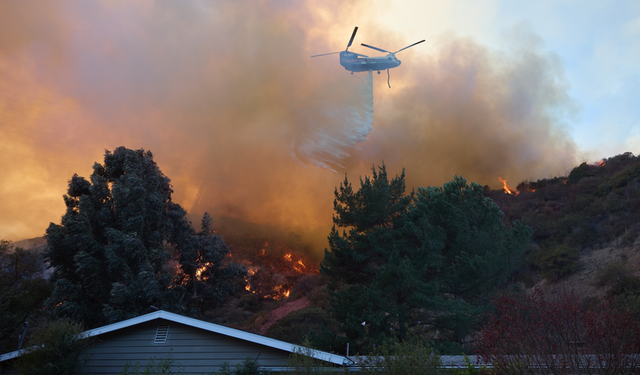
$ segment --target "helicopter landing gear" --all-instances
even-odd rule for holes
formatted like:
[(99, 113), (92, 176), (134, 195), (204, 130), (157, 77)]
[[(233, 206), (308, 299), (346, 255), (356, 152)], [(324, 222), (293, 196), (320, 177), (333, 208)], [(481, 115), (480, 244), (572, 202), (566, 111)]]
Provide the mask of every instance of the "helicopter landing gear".
[(380, 74), (380, 71), (376, 72), (379, 74)]

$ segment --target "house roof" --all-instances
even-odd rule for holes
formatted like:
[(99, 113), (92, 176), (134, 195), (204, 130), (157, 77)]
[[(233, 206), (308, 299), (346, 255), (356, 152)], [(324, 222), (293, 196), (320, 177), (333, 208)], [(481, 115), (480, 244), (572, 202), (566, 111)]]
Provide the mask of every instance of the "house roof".
[[(348, 365), (353, 363), (353, 361), (344, 356), (337, 355), (304, 347), (290, 343), (247, 332), (200, 320), (183, 316), (165, 311), (161, 310), (105, 326), (86, 331), (80, 334), (81, 338), (95, 337), (104, 334), (158, 319), (162, 319), (219, 334), (261, 345), (293, 353), (297, 352), (308, 355), (314, 358), (339, 365)], [(5, 361), (20, 356), (25, 350), (20, 350), (0, 355), (0, 362)]]

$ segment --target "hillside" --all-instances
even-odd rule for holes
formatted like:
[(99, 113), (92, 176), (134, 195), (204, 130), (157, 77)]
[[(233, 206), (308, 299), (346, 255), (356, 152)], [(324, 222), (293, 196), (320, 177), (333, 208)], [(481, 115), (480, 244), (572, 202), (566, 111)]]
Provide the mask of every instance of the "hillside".
[[(543, 284), (562, 282), (561, 284), (591, 295), (599, 293), (598, 289), (610, 284), (616, 277), (640, 271), (640, 262), (636, 254), (640, 248), (640, 159), (629, 152), (591, 164), (583, 163), (571, 171), (568, 176), (520, 183), (510, 194), (505, 190), (491, 190), (485, 187), (485, 194), (496, 202), (504, 213), (505, 223), (519, 220), (533, 228), (533, 243), (527, 255), (527, 259), (516, 279), (529, 287), (547, 280)], [(610, 272), (609, 280), (597, 281), (602, 272)], [(601, 286), (595, 287), (590, 285), (597, 282)]]
[[(513, 275), (507, 288), (538, 287), (550, 293), (572, 290), (578, 293), (583, 299), (604, 297), (608, 290), (626, 276), (640, 277), (640, 157), (625, 153), (591, 164), (584, 163), (576, 167), (566, 176), (519, 183), (516, 188), (496, 189), (485, 188), (485, 196), (490, 198), (503, 210), (505, 223), (510, 227), (516, 219), (533, 228), (533, 241), (519, 270)], [(256, 232), (224, 236), (226, 242), (231, 245), (231, 258), (247, 267), (249, 273), (238, 293), (216, 309), (205, 308), (201, 318), (218, 323), (263, 334), (299, 344), (308, 333), (314, 335), (314, 343), (321, 346), (338, 333), (335, 319), (330, 312), (325, 282), (309, 252), (293, 234), (283, 238)], [(17, 247), (42, 251), (47, 244), (42, 237), (13, 243)]]

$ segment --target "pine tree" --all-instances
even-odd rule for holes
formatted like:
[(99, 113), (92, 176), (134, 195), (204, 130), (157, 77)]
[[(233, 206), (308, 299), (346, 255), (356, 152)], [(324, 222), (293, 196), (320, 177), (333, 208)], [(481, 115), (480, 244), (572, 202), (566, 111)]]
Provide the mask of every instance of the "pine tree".
[[(191, 254), (199, 247), (199, 240), (225, 244), (220, 237), (210, 233), (197, 235), (186, 219), (184, 210), (171, 200), (172, 191), (170, 181), (157, 166), (150, 151), (127, 149), (121, 146), (112, 153), (107, 150), (103, 165), (95, 162), (90, 181), (76, 175), (72, 176), (67, 194), (64, 198), (67, 209), (60, 225), (51, 223), (47, 231), (48, 250), (47, 256), (53, 269), (54, 290), (48, 304), (55, 314), (83, 322), (88, 328), (121, 320), (152, 311), (154, 307), (180, 312), (184, 307), (180, 302), (184, 287), (177, 288), (165, 266), (170, 257), (168, 249), (172, 247), (179, 253)], [(231, 292), (225, 280), (211, 280), (210, 284), (218, 286), (214, 294), (223, 296)], [(241, 273), (243, 269), (232, 265), (229, 269), (229, 274)], [(223, 259), (228, 249), (224, 245), (218, 249)], [(225, 269), (224, 265), (219, 262), (214, 267)], [(222, 272), (216, 276), (229, 276)]]
[[(348, 339), (359, 347), (391, 339), (405, 340), (408, 315), (411, 310), (423, 305), (432, 292), (431, 286), (420, 277), (428, 261), (428, 253), (416, 247), (405, 246), (403, 236), (406, 217), (414, 194), (405, 195), (404, 171), (389, 182), (384, 164), (377, 173), (373, 167), (373, 176), (360, 181), (360, 189), (355, 193), (347, 178), (335, 192), (334, 207), (337, 215), (333, 217), (334, 225), (329, 236), (330, 250), (326, 250), (320, 271), (328, 278), (328, 287), (332, 297), (332, 309)], [(347, 229), (340, 234), (336, 226)]]
[[(518, 222), (509, 231), (503, 224), (501, 211), (490, 199), (484, 198), (482, 186), (474, 183), (469, 185), (460, 176), (441, 187), (420, 188), (416, 194), (405, 195), (404, 172), (389, 182), (384, 164), (377, 174), (374, 167), (372, 179), (365, 177), (356, 193), (347, 179), (335, 192), (334, 206), (336, 213), (321, 271), (327, 277), (333, 311), (347, 340), (359, 350), (366, 352), (372, 349), (374, 343), (389, 341), (405, 341), (415, 326), (427, 324), (436, 328), (445, 339), (461, 343), (487, 305), (485, 296), (509, 276), (518, 265), (531, 239), (531, 229)], [(341, 235), (335, 226), (345, 228)]]

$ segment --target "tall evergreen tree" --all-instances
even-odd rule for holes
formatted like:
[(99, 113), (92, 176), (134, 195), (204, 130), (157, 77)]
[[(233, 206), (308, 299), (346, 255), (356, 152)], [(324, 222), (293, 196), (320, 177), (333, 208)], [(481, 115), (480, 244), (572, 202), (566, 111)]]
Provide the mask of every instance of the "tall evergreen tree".
[[(335, 192), (334, 207), (337, 215), (333, 217), (334, 225), (329, 236), (330, 250), (326, 250), (320, 271), (329, 278), (328, 287), (332, 297), (332, 306), (335, 316), (342, 325), (341, 329), (352, 343), (361, 346), (393, 338), (406, 339), (407, 318), (411, 310), (424, 305), (433, 291), (420, 275), (425, 271), (430, 253), (418, 247), (405, 246), (402, 233), (413, 194), (405, 195), (404, 172), (389, 181), (384, 164), (378, 171), (373, 167), (373, 177), (360, 180), (360, 189), (355, 193), (347, 178)], [(336, 227), (346, 228), (341, 235)]]
[[(523, 255), (531, 240), (532, 230), (518, 221), (508, 231), (503, 222), (503, 214), (495, 203), (489, 198), (485, 198), (483, 188), (477, 183), (468, 184), (464, 178), (457, 176), (453, 180), (440, 187), (419, 188), (410, 213), (410, 223), (422, 223), (422, 228), (429, 227), (430, 239), (435, 245), (430, 248), (435, 251), (433, 259), (438, 259), (437, 266), (429, 276), (438, 283), (438, 298), (434, 299), (431, 308), (440, 312), (435, 315), (435, 324), (438, 332), (450, 332), (449, 340), (461, 343), (473, 325), (477, 323), (487, 305), (487, 296), (519, 266)], [(429, 320), (426, 315), (422, 320)]]
[[(336, 191), (334, 226), (329, 236), (330, 249), (326, 251), (321, 271), (328, 279), (328, 287), (332, 297), (332, 308), (348, 340), (362, 350), (371, 349), (371, 344), (386, 340), (405, 340), (410, 329), (415, 325), (429, 323), (441, 333), (452, 332), (445, 339), (461, 342), (486, 305), (483, 295), (489, 292), (514, 270), (531, 239), (531, 230), (518, 222), (509, 231), (503, 224), (501, 211), (491, 200), (483, 197), (483, 188), (477, 184), (468, 185), (460, 176), (441, 187), (420, 188), (417, 194), (405, 195), (404, 173), (389, 182), (384, 164), (377, 174), (374, 168), (372, 179), (365, 177), (356, 193), (347, 179)], [(346, 228), (341, 235), (335, 226)]]
[[(201, 237), (212, 243), (222, 243), (215, 249), (221, 254), (207, 267), (225, 269), (221, 261), (228, 250), (220, 237), (212, 233), (197, 235), (185, 217), (185, 211), (170, 199), (172, 192), (170, 181), (157, 166), (150, 151), (127, 149), (121, 146), (112, 153), (107, 150), (103, 165), (95, 162), (90, 181), (76, 175), (72, 176), (67, 194), (64, 198), (67, 209), (60, 226), (52, 222), (47, 230), (47, 257), (53, 269), (54, 291), (47, 304), (58, 315), (84, 322), (86, 326), (93, 327), (153, 311), (153, 307), (174, 311), (183, 309), (180, 298), (190, 286), (174, 287), (172, 278), (165, 266), (170, 257), (167, 249), (173, 246), (178, 253), (191, 254), (198, 251)], [(226, 280), (208, 279), (213, 295), (224, 295), (232, 291)], [(227, 277), (244, 272), (241, 267), (230, 265)]]

